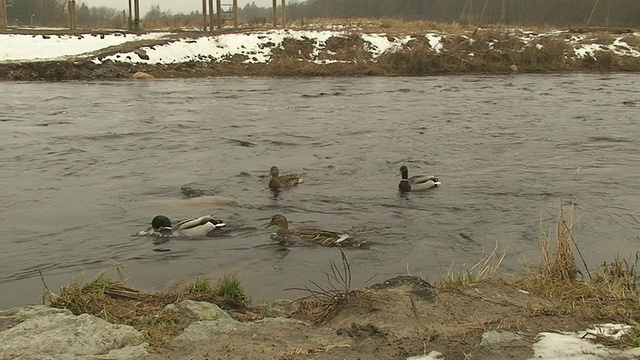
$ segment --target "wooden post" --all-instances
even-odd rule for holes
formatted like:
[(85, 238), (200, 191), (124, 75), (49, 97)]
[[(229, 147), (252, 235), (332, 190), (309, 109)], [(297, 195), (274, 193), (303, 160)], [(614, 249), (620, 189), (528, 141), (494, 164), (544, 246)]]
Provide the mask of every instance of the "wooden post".
[(234, 24), (234, 28), (237, 28), (238, 26), (238, 7), (237, 0), (233, 0), (233, 8)]
[(221, 0), (216, 0), (216, 7), (217, 21), (217, 25), (218, 29), (221, 29), (222, 27), (222, 20), (221, 15), (222, 9), (221, 4)]
[(68, 2), (68, 6), (69, 26), (69, 30), (75, 30), (77, 29), (76, 22), (76, 2), (75, 0), (71, 0)]
[(139, 0), (134, 0), (134, 12), (135, 14), (133, 24), (134, 31), (136, 31), (136, 32), (140, 31), (140, 15), (139, 4)]
[(210, 0), (208, 1), (209, 5), (209, 29), (212, 33), (214, 30), (214, 15), (213, 0)]
[(286, 0), (282, 0), (282, 10), (281, 8), (282, 16), (282, 27), (285, 28), (286, 26), (287, 21), (286, 10)]
[(206, 31), (207, 29), (207, 0), (202, 0), (202, 4), (203, 20), (203, 31)]
[(132, 15), (132, 0), (129, 0), (128, 3), (129, 7), (128, 22), (128, 29), (130, 32), (133, 28)]
[(0, 0), (0, 29), (7, 29), (8, 27), (8, 23), (6, 5), (6, 0)]
[(272, 13), (273, 27), (277, 27), (277, 0), (273, 0), (272, 3)]

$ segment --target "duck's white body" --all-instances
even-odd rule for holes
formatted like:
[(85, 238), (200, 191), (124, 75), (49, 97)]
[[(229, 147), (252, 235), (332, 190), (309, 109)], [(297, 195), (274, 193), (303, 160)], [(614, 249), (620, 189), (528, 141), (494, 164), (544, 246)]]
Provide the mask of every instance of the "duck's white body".
[(398, 176), (402, 175), (402, 179), (400, 182), (398, 187), (401, 192), (409, 192), (426, 190), (437, 186), (442, 183), (434, 176), (429, 176), (419, 175), (408, 177), (408, 169), (405, 165), (401, 166), (399, 171)]
[(199, 237), (206, 236), (226, 226), (226, 224), (210, 215), (201, 216), (201, 217), (184, 220), (172, 226), (170, 220), (163, 216), (158, 216), (153, 219), (160, 218), (164, 219), (158, 224), (154, 224), (152, 221), (152, 227), (146, 230), (139, 232), (138, 235), (142, 236), (149, 235), (165, 237), (169, 236), (188, 237)]
[(434, 176), (425, 176), (417, 175), (412, 177), (408, 179), (404, 179), (401, 181), (407, 181), (410, 187), (410, 191), (417, 191), (426, 190), (437, 186), (442, 183)]
[(220, 221), (215, 219), (210, 215), (206, 215), (198, 218), (184, 220), (173, 226), (171, 233), (174, 236), (185, 236), (190, 237), (205, 236), (219, 228), (226, 226), (226, 224)]

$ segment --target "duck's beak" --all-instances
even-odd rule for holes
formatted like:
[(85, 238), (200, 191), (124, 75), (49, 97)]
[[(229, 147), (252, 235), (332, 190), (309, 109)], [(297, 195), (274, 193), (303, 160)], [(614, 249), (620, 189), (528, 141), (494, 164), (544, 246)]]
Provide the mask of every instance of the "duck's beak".
[(395, 175), (397, 176), (401, 176), (402, 174), (403, 173), (399, 172)]
[(274, 224), (270, 222), (271, 223), (265, 223), (264, 226), (266, 228), (268, 228), (274, 225)]

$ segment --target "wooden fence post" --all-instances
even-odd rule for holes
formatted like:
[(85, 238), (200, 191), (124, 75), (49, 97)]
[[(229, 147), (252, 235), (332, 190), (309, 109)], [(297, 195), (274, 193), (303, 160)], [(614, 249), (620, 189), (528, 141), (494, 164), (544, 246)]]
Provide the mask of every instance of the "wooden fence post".
[(76, 13), (76, 2), (75, 0), (71, 0), (68, 2), (68, 6), (69, 26), (69, 30), (76, 30), (77, 28), (76, 22), (77, 18)]
[(206, 31), (207, 29), (207, 0), (202, 0), (202, 4), (203, 20), (203, 31)]
[(237, 28), (238, 26), (238, 7), (237, 0), (233, 0), (233, 8), (234, 24), (234, 28)]
[(277, 0), (273, 0), (272, 3), (272, 14), (273, 26), (274, 28), (277, 27)]
[(208, 1), (209, 5), (209, 28), (211, 32), (213, 32), (215, 28), (214, 25), (214, 13), (213, 0), (210, 0)]
[(8, 27), (8, 23), (6, 5), (6, 0), (0, 0), (0, 29), (7, 29)]
[(281, 8), (282, 14), (282, 27), (285, 28), (286, 26), (287, 21), (286, 8), (286, 0), (282, 0), (282, 10)]
[(128, 29), (130, 32), (133, 28), (133, 24), (132, 9), (132, 0), (129, 0), (128, 3), (129, 7), (128, 12)]
[(222, 20), (221, 15), (222, 9), (221, 0), (216, 0), (216, 9), (217, 21), (217, 25), (218, 29), (221, 29), (222, 27)]
[(140, 17), (139, 0), (134, 0), (134, 10), (135, 14), (133, 24), (134, 31), (136, 31), (136, 32), (140, 31)]

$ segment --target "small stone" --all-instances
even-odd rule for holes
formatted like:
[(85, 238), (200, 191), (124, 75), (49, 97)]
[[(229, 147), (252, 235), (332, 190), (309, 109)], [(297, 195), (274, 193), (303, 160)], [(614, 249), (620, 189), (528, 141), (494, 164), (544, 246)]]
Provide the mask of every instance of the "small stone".
[(138, 49), (133, 52), (141, 58), (141, 59), (145, 60), (149, 60), (149, 57), (144, 49)]
[(480, 345), (483, 346), (498, 344), (503, 343), (509, 343), (521, 339), (519, 335), (506, 331), (501, 332), (497, 331), (489, 331), (482, 334), (482, 340)]
[(131, 78), (136, 79), (155, 79), (155, 77), (153, 75), (140, 71), (137, 72), (131, 75)]
[(441, 360), (445, 359), (444, 355), (441, 353), (437, 351), (433, 350), (428, 354), (420, 355), (407, 358), (406, 360)]

